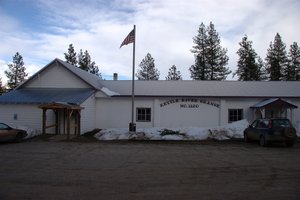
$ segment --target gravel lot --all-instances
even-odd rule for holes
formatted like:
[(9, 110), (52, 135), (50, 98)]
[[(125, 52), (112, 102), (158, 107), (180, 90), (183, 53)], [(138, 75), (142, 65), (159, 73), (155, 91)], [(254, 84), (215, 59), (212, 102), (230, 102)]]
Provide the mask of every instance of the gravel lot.
[(242, 142), (150, 142), (70, 142), (33, 140), (21, 143), (10, 143), (0, 144), (0, 199), (36, 199), (40, 200), (47, 199), (70, 199), (74, 200), (95, 199), (174, 199), (300, 199), (300, 142), (291, 148), (279, 145), (263, 148), (254, 143), (249, 145)]

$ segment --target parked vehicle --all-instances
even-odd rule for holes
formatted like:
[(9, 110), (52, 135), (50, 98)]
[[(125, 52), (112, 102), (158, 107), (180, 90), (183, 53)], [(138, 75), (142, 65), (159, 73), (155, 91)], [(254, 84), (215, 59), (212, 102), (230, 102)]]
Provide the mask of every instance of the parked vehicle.
[(266, 146), (271, 143), (276, 142), (284, 142), (288, 147), (293, 146), (297, 139), (296, 130), (292, 125), (289, 119), (283, 118), (274, 118), (270, 119), (259, 119), (254, 121), (249, 127), (244, 130), (244, 140), (247, 142), (251, 140), (254, 140), (259, 141), (260, 146)]
[(0, 123), (0, 141), (14, 141), (18, 142), (22, 141), (25, 136), (26, 138), (27, 132), (25, 130), (15, 129), (11, 127), (4, 123)]

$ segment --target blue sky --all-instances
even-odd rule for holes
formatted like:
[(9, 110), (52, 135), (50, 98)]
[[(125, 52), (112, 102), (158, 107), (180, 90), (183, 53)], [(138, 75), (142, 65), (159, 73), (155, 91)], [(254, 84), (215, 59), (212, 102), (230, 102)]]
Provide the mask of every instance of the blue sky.
[[(190, 50), (194, 44), (192, 39), (196, 34), (201, 22), (207, 25), (212, 21), (221, 38), (222, 46), (228, 49), (229, 62), (228, 66), (232, 71), (236, 70), (238, 44), (246, 33), (249, 40), (253, 41), (253, 46), (257, 53), (264, 59), (270, 43), (278, 32), (287, 46), (287, 51), (292, 42), (300, 42), (300, 26), (298, 20), (300, 16), (300, 2), (296, 0), (251, 0), (188, 0), (116, 0), (112, 1), (102, 0), (22, 0), (0, 0), (0, 76), (4, 83), (6, 79), (4, 72), (16, 52), (22, 54), (29, 76), (34, 73), (56, 58), (64, 59), (64, 54), (67, 50), (69, 44), (73, 44), (78, 53), (80, 49), (87, 50), (98, 66), (103, 76), (110, 80), (114, 71), (125, 79), (131, 79), (132, 51), (132, 45), (125, 46), (120, 49), (119, 47), (125, 37), (132, 29), (135, 23), (137, 27), (136, 48), (136, 62), (137, 66), (145, 56), (149, 52), (155, 60), (155, 65), (160, 72), (160, 79), (164, 80), (170, 67), (175, 64), (183, 75), (183, 79), (190, 79), (189, 67), (194, 63), (194, 57)], [(228, 79), (232, 79), (232, 75), (228, 75)]]

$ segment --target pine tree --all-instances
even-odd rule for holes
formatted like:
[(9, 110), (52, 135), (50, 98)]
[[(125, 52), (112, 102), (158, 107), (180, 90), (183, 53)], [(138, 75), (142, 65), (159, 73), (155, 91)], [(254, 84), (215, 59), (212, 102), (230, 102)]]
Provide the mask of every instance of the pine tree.
[(246, 35), (241, 39), (243, 40), (239, 43), (240, 47), (237, 53), (239, 56), (239, 58), (237, 66), (238, 68), (234, 74), (238, 76), (238, 80), (241, 81), (255, 81), (260, 80), (258, 65), (256, 62), (257, 53), (255, 51), (252, 47), (252, 41), (248, 41), (247, 35)]
[(150, 53), (147, 53), (146, 57), (143, 59), (139, 65), (140, 69), (138, 69), (136, 76), (138, 79), (139, 80), (158, 80), (159, 78), (160, 73), (159, 72), (155, 67), (154, 59), (151, 55)]
[(284, 80), (300, 80), (300, 48), (299, 48), (297, 43), (295, 41), (290, 47), (288, 55), (288, 64), (286, 69), (285, 67), (284, 74)]
[(99, 76), (101, 80), (102, 78), (102, 76), (100, 72), (99, 73), (99, 69), (95, 62), (94, 61), (90, 64), (89, 68), (89, 72), (98, 76), (98, 78)]
[(101, 74), (98, 67), (95, 63), (94, 60), (92, 63), (90, 55), (86, 49), (84, 53), (83, 52), (81, 48), (80, 51), (78, 55), (78, 67), (88, 72), (96, 75), (102, 78)]
[(73, 44), (70, 44), (68, 49), (68, 53), (64, 53), (66, 62), (72, 65), (77, 66), (77, 58), (76, 53), (74, 49)]
[(274, 40), (274, 43), (271, 42), (268, 50), (267, 51), (266, 64), (267, 70), (270, 75), (270, 80), (273, 81), (279, 81), (284, 79), (283, 74), (284, 71), (287, 66), (287, 59), (286, 46), (283, 42), (279, 33), (277, 33)]
[(7, 84), (9, 89), (13, 89), (15, 88), (23, 82), (28, 74), (25, 72), (26, 68), (25, 68), (22, 56), (17, 52), (13, 58), (13, 62), (12, 64), (8, 64), (9, 70), (5, 70), (5, 73), (8, 79), (8, 80)]
[(189, 69), (191, 73), (191, 78), (198, 80), (225, 80), (228, 74), (232, 73), (229, 69), (225, 67), (227, 64), (229, 59), (227, 55), (227, 49), (221, 47), (220, 43), (221, 43), (218, 33), (216, 31), (212, 22), (210, 24), (206, 29), (203, 23), (200, 25), (197, 36), (193, 38), (193, 42), (196, 44), (191, 51), (195, 57), (195, 65), (192, 65)]
[(0, 95), (1, 95), (5, 92), (5, 88), (2, 84), (2, 78), (0, 76)]
[(206, 48), (207, 39), (206, 28), (204, 24), (202, 22), (198, 30), (198, 35), (193, 38), (193, 42), (196, 44), (191, 51), (193, 54), (194, 52), (195, 61), (195, 65), (192, 65), (189, 69), (189, 70), (191, 74), (191, 78), (195, 80), (208, 80), (209, 78), (207, 71), (206, 54), (207, 49)]
[(207, 57), (208, 71), (210, 76), (209, 80), (225, 80), (228, 74), (232, 73), (231, 72), (228, 68), (224, 67), (227, 65), (229, 59), (227, 55), (227, 49), (221, 47), (220, 43), (221, 43), (219, 36), (214, 27), (214, 25), (211, 21), (210, 24), (207, 28)]
[(168, 76), (167, 75), (166, 80), (182, 80), (181, 73), (180, 71), (177, 71), (177, 69), (175, 65), (173, 65), (170, 69), (169, 67)]
[(264, 63), (262, 58), (260, 57), (258, 57), (256, 65), (257, 65), (257, 70), (258, 68), (257, 73), (258, 73), (257, 76), (259, 81), (264, 81), (268, 79), (268, 75), (265, 65), (265, 63)]
[(88, 65), (89, 65), (91, 61), (89, 53), (88, 54), (87, 50), (83, 53), (82, 49), (80, 49), (80, 51), (78, 55), (78, 67), (83, 70), (86, 71), (88, 71), (89, 67), (88, 69)]

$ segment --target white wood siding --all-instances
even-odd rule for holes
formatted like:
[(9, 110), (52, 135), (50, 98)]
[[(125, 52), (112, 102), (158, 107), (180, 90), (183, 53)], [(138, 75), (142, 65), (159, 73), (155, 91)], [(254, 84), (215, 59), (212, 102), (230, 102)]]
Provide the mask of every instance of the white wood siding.
[(53, 62), (53, 66), (51, 66), (44, 70), (43, 73), (37, 75), (36, 77), (26, 84), (26, 87), (30, 88), (34, 87), (35, 88), (90, 88), (91, 86), (86, 83), (65, 68), (61, 66), (54, 63)]
[(130, 98), (99, 98), (97, 99), (96, 100), (96, 127), (101, 129), (108, 128), (125, 128), (129, 126), (129, 122), (131, 121), (131, 103)]
[[(0, 121), (8, 124), (14, 127), (22, 125), (27, 127), (34, 128), (41, 132), (42, 130), (42, 109), (40, 109), (35, 105), (16, 105), (7, 104), (3, 105), (0, 105)], [(14, 119), (15, 114), (17, 117), (17, 119)], [(50, 116), (47, 118), (51, 119)]]
[(81, 134), (86, 133), (84, 132), (90, 131), (98, 127), (96, 126), (95, 125), (96, 116), (95, 114), (96, 110), (96, 106), (95, 99), (94, 95), (93, 95), (87, 99), (82, 105), (81, 103), (81, 107), (85, 107), (84, 108), (81, 112)]

